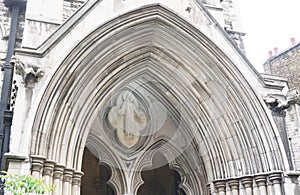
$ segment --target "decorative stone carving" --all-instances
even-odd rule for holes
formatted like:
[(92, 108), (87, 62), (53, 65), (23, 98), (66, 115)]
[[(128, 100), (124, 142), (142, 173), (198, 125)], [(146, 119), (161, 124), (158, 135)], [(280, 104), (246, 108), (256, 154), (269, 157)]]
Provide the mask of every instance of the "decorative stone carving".
[(117, 136), (119, 141), (125, 146), (129, 148), (133, 147), (138, 141), (140, 136), (140, 131), (146, 127), (147, 121), (146, 117), (145, 112), (140, 109), (136, 97), (132, 93), (128, 91), (124, 91), (117, 97), (116, 106), (112, 107), (108, 114), (108, 120), (111, 126), (116, 129)]
[(226, 181), (224, 180), (218, 180), (214, 182), (214, 185), (216, 189), (218, 194), (221, 195), (225, 195), (226, 185)]
[(44, 175), (46, 175), (51, 177), (53, 176), (53, 172), (55, 164), (55, 162), (53, 161), (48, 160), (44, 162), (43, 176)]
[(76, 171), (78, 172), (74, 172), (72, 180), (72, 184), (75, 185), (76, 185), (80, 186), (81, 184), (81, 179), (84, 174), (83, 172), (80, 172)]
[(25, 87), (28, 87), (39, 80), (44, 74), (44, 72), (39, 66), (33, 65), (25, 64), (18, 58), (14, 56), (13, 56), (10, 62), (15, 66), (15, 72), (17, 75), (21, 75), (23, 79), (23, 83), (25, 84)]
[(72, 193), (70, 194), (75, 195), (80, 195), (81, 178), (84, 175), (83, 172), (79, 172), (77, 171), (73, 173), (72, 184)]
[(267, 176), (265, 175), (256, 175), (254, 178), (255, 181), (259, 189), (259, 193), (262, 195), (266, 195), (267, 193), (266, 185), (267, 183)]
[(32, 174), (35, 178), (40, 179), (41, 177), (42, 172), (45, 159), (43, 156), (35, 155), (31, 155), (32, 162), (31, 165), (31, 170)]
[(57, 165), (54, 167), (53, 178), (53, 184), (57, 187), (54, 190), (53, 194), (62, 194), (62, 183), (63, 175), (65, 167), (62, 165)]
[(228, 185), (230, 188), (232, 195), (238, 195), (239, 193), (239, 180), (237, 179), (231, 179), (229, 180), (228, 181)]
[(62, 165), (56, 165), (54, 168), (53, 178), (56, 179), (62, 180), (64, 168), (66, 168)]
[(281, 112), (289, 108), (290, 106), (295, 104), (300, 105), (300, 95), (298, 91), (294, 89), (289, 91), (288, 91), (286, 95), (286, 99), (285, 101), (281, 101), (279, 100), (275, 97), (271, 95), (269, 95), (263, 98), (265, 102), (271, 110), (275, 112)]
[(66, 169), (68, 168), (64, 169), (63, 176), (63, 180), (64, 182), (68, 182), (71, 183), (74, 171), (73, 169)]
[(245, 192), (246, 195), (252, 195), (252, 194), (253, 178), (250, 176), (245, 176), (241, 178), (241, 182), (244, 188)]

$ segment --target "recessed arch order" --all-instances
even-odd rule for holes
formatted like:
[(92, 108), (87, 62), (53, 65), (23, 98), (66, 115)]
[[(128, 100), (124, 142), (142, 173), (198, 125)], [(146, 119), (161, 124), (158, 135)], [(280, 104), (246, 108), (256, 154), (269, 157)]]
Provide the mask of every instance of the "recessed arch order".
[(159, 5), (151, 5), (124, 14), (100, 26), (78, 44), (59, 66), (47, 85), (37, 110), (33, 125), (32, 136), (31, 154), (43, 156), (67, 167), (80, 171), (83, 150), (89, 133), (91, 121), (95, 119), (97, 110), (116, 92), (127, 84), (137, 80), (142, 83), (157, 82), (161, 84), (161, 88), (156, 88), (158, 94), (170, 100), (175, 109), (182, 108), (181, 113), (195, 126), (194, 141), (198, 145), (199, 155), (203, 160), (209, 181), (222, 178), (236, 177), (275, 170), (285, 170), (285, 157), (281, 151), (275, 132), (262, 106), (258, 97), (239, 69), (210, 39), (189, 23), (171, 11)]

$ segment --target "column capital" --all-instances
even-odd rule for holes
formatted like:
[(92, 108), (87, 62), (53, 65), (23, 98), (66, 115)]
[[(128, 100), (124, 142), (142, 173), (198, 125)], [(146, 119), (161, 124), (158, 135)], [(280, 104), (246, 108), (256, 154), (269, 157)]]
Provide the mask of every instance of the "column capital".
[(272, 184), (280, 184), (282, 180), (282, 172), (272, 172), (274, 173), (270, 173), (269, 176), (269, 180), (270, 180)]
[(228, 182), (228, 184), (231, 190), (238, 190), (239, 188), (239, 180), (237, 179), (229, 179)]
[(215, 180), (214, 183), (214, 185), (217, 190), (217, 192), (225, 192), (226, 188), (226, 180)]
[(47, 175), (51, 177), (53, 176), (54, 166), (55, 168), (56, 162), (54, 161), (48, 160), (47, 159), (44, 163), (43, 175)]
[(36, 155), (32, 155), (30, 156), (31, 158), (31, 170), (34, 171), (41, 172), (42, 168), (43, 168), (44, 162), (46, 158), (44, 156)]
[(53, 176), (54, 179), (58, 179), (62, 180), (63, 173), (65, 168), (65, 166), (61, 165), (55, 165), (54, 169)]
[(74, 185), (78, 185), (78, 187), (81, 183), (81, 178), (84, 174), (84, 173), (79, 171), (75, 171), (73, 174), (72, 183)]
[(266, 184), (267, 178), (266, 174), (262, 174), (260, 175), (256, 175), (255, 174), (254, 179), (257, 184), (257, 186), (265, 186)]
[(64, 168), (63, 177), (63, 181), (66, 182), (71, 182), (73, 176), (74, 170), (75, 169), (66, 168), (65, 170)]
[(245, 189), (246, 188), (252, 188), (253, 182), (253, 177), (251, 176), (245, 176), (241, 178), (241, 182)]

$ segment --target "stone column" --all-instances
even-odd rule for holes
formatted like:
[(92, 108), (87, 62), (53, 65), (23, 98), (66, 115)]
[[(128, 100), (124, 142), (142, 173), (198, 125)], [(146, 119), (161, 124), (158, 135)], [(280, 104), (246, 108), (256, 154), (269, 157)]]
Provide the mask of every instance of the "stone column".
[(276, 172), (278, 173), (272, 173), (269, 175), (269, 179), (273, 186), (274, 194), (275, 195), (281, 195), (282, 193), (281, 185), (282, 179), (282, 173), (280, 172)]
[(214, 183), (215, 189), (216, 187), (217, 193), (219, 195), (225, 195), (226, 185), (226, 181), (222, 180), (218, 180), (220, 181), (215, 181)]
[(230, 188), (231, 192), (232, 195), (239, 195), (239, 180), (237, 179), (232, 179), (228, 181), (228, 184)]
[(274, 192), (273, 186), (271, 182), (267, 176), (266, 186), (267, 194), (268, 195), (275, 195)]
[(72, 179), (74, 171), (73, 169), (65, 169), (63, 173), (63, 195), (73, 195), (71, 194), (72, 190)]
[(232, 195), (232, 193), (231, 189), (228, 184), (227, 182), (226, 187), (226, 195)]
[(53, 195), (62, 195), (62, 183), (64, 168), (65, 167), (61, 165), (57, 165), (54, 167), (53, 178), (53, 183), (55, 186), (55, 188), (53, 192)]
[(266, 175), (258, 175), (254, 177), (255, 181), (256, 182), (259, 189), (259, 194), (262, 195), (267, 195), (266, 186), (266, 182), (267, 178), (266, 180)]
[(45, 159), (45, 157), (37, 155), (31, 155), (32, 162), (31, 167), (31, 173), (34, 178), (38, 179), (42, 178), (42, 172)]
[[(52, 185), (53, 181), (53, 175), (54, 167), (56, 163), (53, 161), (48, 160), (44, 162), (43, 177), (45, 185)], [(48, 195), (52, 195), (52, 192), (47, 192), (49, 193), (45, 193)]]
[(72, 195), (80, 195), (81, 178), (84, 175), (83, 172), (74, 172), (72, 180)]
[(241, 180), (241, 182), (244, 188), (245, 192), (246, 195), (252, 195), (252, 191), (253, 179), (251, 176), (245, 176), (247, 177), (243, 177)]
[(257, 182), (253, 182), (253, 186), (252, 191), (253, 189), (253, 195), (259, 195), (259, 189), (257, 184), (255, 183)]

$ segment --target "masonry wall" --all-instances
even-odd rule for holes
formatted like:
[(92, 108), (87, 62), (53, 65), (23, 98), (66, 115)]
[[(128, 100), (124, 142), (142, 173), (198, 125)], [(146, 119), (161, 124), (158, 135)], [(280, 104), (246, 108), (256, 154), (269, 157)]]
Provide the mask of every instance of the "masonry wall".
[(285, 77), (288, 79), (289, 87), (292, 88), (297, 88), (299, 92), (300, 90), (300, 43), (283, 52), (275, 56), (274, 56), (267, 60), (267, 61), (264, 65), (264, 70), (266, 74), (270, 74)]
[(299, 122), (300, 116), (300, 106), (296, 105), (294, 106), (292, 106), (287, 112), (286, 119), (286, 123), (287, 135), (288, 137), (291, 150), (291, 155), (293, 159), (293, 164), (294, 168), (296, 171), (300, 171), (300, 126)]

